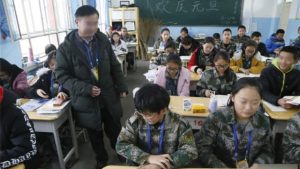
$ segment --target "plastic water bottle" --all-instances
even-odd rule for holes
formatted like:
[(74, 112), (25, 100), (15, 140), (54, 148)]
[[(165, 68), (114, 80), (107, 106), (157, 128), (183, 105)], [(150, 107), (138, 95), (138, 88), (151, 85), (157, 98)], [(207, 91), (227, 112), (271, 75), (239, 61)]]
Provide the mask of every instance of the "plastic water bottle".
[(213, 113), (214, 112), (216, 111), (217, 107), (217, 100), (215, 94), (212, 94), (210, 98), (209, 107), (209, 112)]

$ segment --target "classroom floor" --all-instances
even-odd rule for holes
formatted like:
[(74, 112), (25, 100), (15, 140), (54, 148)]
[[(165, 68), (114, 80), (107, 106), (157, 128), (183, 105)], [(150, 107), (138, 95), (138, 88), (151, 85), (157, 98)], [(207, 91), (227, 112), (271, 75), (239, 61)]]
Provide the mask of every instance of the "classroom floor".
[[(141, 86), (142, 84), (147, 83), (147, 81), (143, 74), (148, 71), (148, 65), (149, 61), (137, 61), (137, 63), (138, 67), (136, 71), (128, 71), (128, 75), (125, 79), (126, 83), (128, 86), (129, 90), (129, 94), (127, 98), (122, 99), (122, 105), (124, 113), (122, 120), (122, 125), (124, 124), (125, 120), (129, 117), (130, 117), (134, 110), (133, 102), (132, 91), (135, 87)], [(79, 160), (73, 164), (71, 169), (94, 169), (95, 164), (94, 155), (92, 148), (89, 141), (79, 146)], [(107, 149), (109, 156), (109, 161), (108, 163), (112, 165), (113, 164), (121, 164), (118, 159), (116, 154), (110, 147), (107, 137), (105, 139), (105, 144), (108, 149)]]

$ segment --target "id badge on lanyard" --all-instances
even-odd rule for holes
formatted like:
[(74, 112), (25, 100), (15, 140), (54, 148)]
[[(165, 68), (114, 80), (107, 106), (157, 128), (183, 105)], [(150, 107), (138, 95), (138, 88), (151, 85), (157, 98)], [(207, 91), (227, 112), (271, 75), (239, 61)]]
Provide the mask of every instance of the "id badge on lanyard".
[[(99, 61), (98, 53), (94, 54), (96, 56), (95, 61), (96, 59), (96, 64), (94, 64), (93, 59), (94, 56), (93, 56), (91, 51), (88, 45), (88, 43), (87, 45), (84, 41), (83, 43), (86, 50), (87, 55), (88, 55), (89, 62), (91, 70), (91, 71), (93, 75), (98, 82), (99, 78), (99, 74), (100, 74), (98, 67)], [(95, 51), (98, 52), (98, 50)]]

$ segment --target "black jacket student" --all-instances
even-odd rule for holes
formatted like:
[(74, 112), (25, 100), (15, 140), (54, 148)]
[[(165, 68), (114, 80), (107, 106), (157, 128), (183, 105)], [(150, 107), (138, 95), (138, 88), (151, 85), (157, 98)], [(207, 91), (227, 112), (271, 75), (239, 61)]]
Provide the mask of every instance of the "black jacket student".
[[(67, 35), (64, 42), (60, 45), (56, 55), (57, 63), (55, 73), (58, 80), (70, 93), (72, 106), (75, 112), (75, 119), (78, 125), (82, 127), (97, 130), (101, 130), (102, 128), (100, 108), (106, 107), (113, 118), (112, 120), (119, 120), (122, 115), (122, 109), (120, 99), (120, 93), (127, 92), (127, 87), (124, 82), (124, 77), (119, 63), (112, 49), (111, 44), (105, 35), (99, 31), (94, 35), (93, 40), (97, 42), (95, 47), (99, 52), (99, 63), (97, 67), (100, 70), (98, 74), (99, 80), (96, 79), (91, 70), (88, 56), (78, 34), (78, 30), (74, 30)], [(92, 86), (98, 86), (101, 90), (100, 96), (96, 97), (92, 97), (91, 94)]]
[(42, 98), (36, 94), (38, 89), (42, 89), (49, 97), (50, 98), (54, 98), (59, 92), (63, 92), (67, 94), (67, 96), (69, 92), (61, 85), (59, 85), (55, 77), (55, 74), (50, 70), (40, 76), (38, 81), (31, 87), (31, 96), (35, 98)]
[[(32, 124), (29, 119), (26, 113), (22, 111), (15, 106), (16, 98), (14, 94), (7, 90), (1, 90), (3, 89), (0, 85), (0, 97), (4, 96), (1, 104), (0, 105), (0, 168), (9, 168), (13, 166), (17, 165), (21, 163), (25, 163), (26, 168), (28, 168), (27, 162), (35, 156), (37, 152), (36, 137)], [(1, 94), (3, 91), (3, 95)]]
[(272, 64), (268, 67), (263, 70), (260, 77), (263, 87), (263, 98), (267, 101), (275, 105), (278, 105), (277, 101), (281, 98), (285, 96), (299, 96), (300, 94), (300, 71), (296, 69), (292, 68), (286, 73), (281, 72), (279, 68), (278, 69), (277, 59), (274, 59)]

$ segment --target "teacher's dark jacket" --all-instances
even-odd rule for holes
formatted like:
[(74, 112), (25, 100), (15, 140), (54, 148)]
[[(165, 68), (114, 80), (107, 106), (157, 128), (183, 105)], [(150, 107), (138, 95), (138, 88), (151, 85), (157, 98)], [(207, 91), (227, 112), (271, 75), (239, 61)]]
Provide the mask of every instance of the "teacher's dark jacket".
[[(61, 84), (70, 92), (72, 107), (75, 113), (75, 118), (77, 125), (86, 128), (101, 130), (101, 115), (100, 108), (105, 107), (109, 111), (106, 113), (111, 113), (113, 120), (119, 120), (122, 115), (122, 109), (120, 99), (120, 92), (127, 92), (127, 87), (124, 82), (124, 77), (119, 63), (112, 49), (109, 41), (105, 35), (99, 31), (92, 37), (97, 41), (99, 53), (98, 54), (100, 58), (100, 62), (98, 66), (99, 72), (99, 82), (94, 76), (90, 69), (89, 60), (83, 44), (78, 35), (78, 30), (72, 30), (66, 37), (63, 43), (59, 47), (57, 53), (56, 77), (60, 84)], [(101, 90), (100, 96), (96, 97), (92, 97), (91, 94), (92, 86), (98, 86)]]

